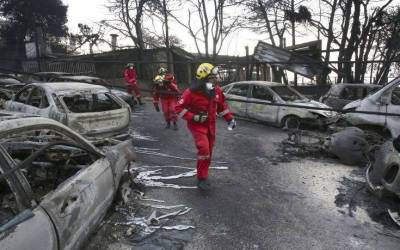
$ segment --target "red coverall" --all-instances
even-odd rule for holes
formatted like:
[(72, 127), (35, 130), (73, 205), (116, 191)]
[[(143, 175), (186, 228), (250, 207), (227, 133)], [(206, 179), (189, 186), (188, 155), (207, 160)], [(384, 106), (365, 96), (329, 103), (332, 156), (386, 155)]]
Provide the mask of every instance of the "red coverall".
[(128, 93), (131, 94), (133, 90), (135, 93), (136, 98), (137, 98), (141, 97), (141, 94), (137, 84), (137, 74), (135, 69), (126, 68), (124, 72), (124, 78), (125, 80), (128, 84)]
[[(216, 134), (216, 115), (223, 116), (226, 121), (229, 121), (233, 119), (233, 114), (229, 111), (227, 103), (225, 101), (225, 97), (221, 88), (217, 86), (215, 88), (215, 97), (210, 98), (203, 92), (190, 89), (185, 90), (175, 109), (177, 113), (181, 117), (187, 121), (187, 125), (192, 134), (198, 151), (197, 158), (197, 178), (202, 181), (208, 177), (208, 170), (211, 162), (211, 158)], [(202, 112), (208, 114), (208, 119), (203, 123), (193, 121), (193, 116)]]
[(175, 111), (175, 107), (177, 103), (178, 93), (180, 92), (177, 85), (176, 81), (174, 78), (169, 84), (165, 83), (161, 85), (157, 85), (154, 87), (153, 98), (153, 103), (158, 106), (159, 100), (161, 100), (162, 108), (162, 110), (164, 114), (165, 120), (168, 122), (177, 122), (177, 115)]

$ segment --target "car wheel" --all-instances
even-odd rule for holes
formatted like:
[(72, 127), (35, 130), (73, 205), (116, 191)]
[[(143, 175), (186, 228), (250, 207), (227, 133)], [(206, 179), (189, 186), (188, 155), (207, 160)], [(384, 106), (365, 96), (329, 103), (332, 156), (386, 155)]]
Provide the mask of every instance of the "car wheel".
[(301, 124), (301, 121), (299, 117), (292, 115), (290, 116), (284, 117), (281, 124), (282, 128), (287, 129), (299, 129)]

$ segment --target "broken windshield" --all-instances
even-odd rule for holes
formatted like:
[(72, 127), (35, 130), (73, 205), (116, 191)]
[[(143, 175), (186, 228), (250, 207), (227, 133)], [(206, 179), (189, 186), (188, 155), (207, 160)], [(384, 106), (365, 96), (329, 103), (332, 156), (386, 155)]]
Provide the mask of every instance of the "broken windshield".
[(71, 96), (65, 96), (62, 98), (64, 102), (70, 111), (74, 113), (100, 112), (114, 110), (122, 108), (117, 102), (110, 97), (108, 93), (81, 93)]
[(293, 89), (286, 86), (274, 86), (270, 88), (276, 93), (285, 101), (305, 101), (308, 99)]

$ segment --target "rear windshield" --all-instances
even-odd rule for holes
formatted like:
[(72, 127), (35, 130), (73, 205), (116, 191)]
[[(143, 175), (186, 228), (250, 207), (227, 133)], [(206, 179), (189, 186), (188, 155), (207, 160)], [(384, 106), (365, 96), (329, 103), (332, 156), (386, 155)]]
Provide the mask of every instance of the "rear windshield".
[(90, 93), (84, 93), (71, 96), (65, 96), (62, 98), (64, 102), (70, 111), (74, 113), (78, 113), (99, 112), (119, 109), (122, 107), (116, 101), (112, 99), (108, 93), (98, 93), (94, 94)]

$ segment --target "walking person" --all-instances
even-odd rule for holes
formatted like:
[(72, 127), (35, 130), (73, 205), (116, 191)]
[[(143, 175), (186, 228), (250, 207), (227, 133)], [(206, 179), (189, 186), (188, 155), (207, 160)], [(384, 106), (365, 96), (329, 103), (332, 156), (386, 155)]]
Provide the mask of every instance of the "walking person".
[(143, 105), (141, 98), (142, 97), (138, 86), (137, 79), (137, 74), (135, 66), (133, 63), (128, 63), (124, 71), (124, 77), (127, 87), (127, 92), (133, 96), (133, 92), (136, 94), (134, 95), (140, 105)]
[(177, 121), (178, 117), (175, 111), (175, 107), (177, 104), (177, 100), (179, 93), (179, 89), (176, 82), (174, 75), (170, 73), (166, 73), (165, 75), (157, 75), (155, 78), (155, 84), (153, 90), (153, 103), (155, 108), (157, 112), (160, 112), (159, 103), (161, 100), (161, 105), (164, 116), (166, 123), (166, 127), (167, 129), (171, 127), (171, 123), (173, 123), (173, 129), (178, 131)]
[(175, 109), (178, 115), (187, 121), (187, 125), (193, 137), (197, 150), (197, 186), (202, 190), (208, 190), (210, 186), (208, 179), (210, 165), (216, 133), (216, 115), (222, 116), (228, 124), (228, 129), (232, 129), (236, 127), (236, 122), (225, 101), (225, 97), (222, 90), (218, 85), (218, 68), (208, 63), (203, 63), (198, 68), (196, 72), (196, 80), (189, 89), (185, 90)]

